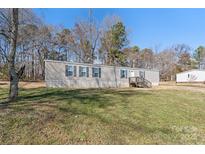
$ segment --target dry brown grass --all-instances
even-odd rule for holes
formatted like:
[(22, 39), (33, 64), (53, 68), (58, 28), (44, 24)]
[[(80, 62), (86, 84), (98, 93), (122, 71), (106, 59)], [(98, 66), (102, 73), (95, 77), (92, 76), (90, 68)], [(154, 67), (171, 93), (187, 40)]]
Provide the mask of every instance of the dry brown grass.
[[(201, 83), (185, 83), (167, 82), (160, 82), (160, 85), (158, 86), (154, 86), (151, 88), (124, 88), (122, 89), (133, 90), (146, 90), (144, 91), (151, 90), (162, 90), (160, 89), (169, 90), (186, 90), (198, 92), (205, 92), (205, 84)], [(42, 88), (46, 87), (46, 86), (45, 82), (41, 81), (43, 82), (19, 82), (19, 86), (20, 88), (29, 89), (38, 88)], [(9, 82), (7, 81), (0, 81), (0, 88), (8, 88), (9, 86)], [(115, 90), (117, 90), (116, 88)]]
[[(43, 82), (19, 82), (19, 87), (21, 88), (28, 89), (37, 88), (41, 88), (46, 87), (46, 86), (45, 82), (41, 81)], [(9, 86), (9, 82), (7, 81), (0, 81), (0, 88), (8, 88)]]
[(186, 90), (190, 91), (199, 92), (205, 93), (205, 84), (201, 83), (183, 83), (167, 82), (160, 82), (160, 86), (154, 88), (157, 89), (172, 90)]

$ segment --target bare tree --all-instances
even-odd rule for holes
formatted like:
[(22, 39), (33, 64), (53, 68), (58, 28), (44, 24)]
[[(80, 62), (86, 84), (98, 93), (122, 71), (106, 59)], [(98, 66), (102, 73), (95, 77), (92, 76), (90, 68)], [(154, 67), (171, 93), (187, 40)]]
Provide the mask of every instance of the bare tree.
[(111, 64), (112, 62), (111, 63), (111, 58), (110, 54), (109, 54), (112, 47), (112, 40), (111, 33), (108, 33), (108, 31), (110, 31), (113, 25), (118, 24), (116, 23), (121, 22), (121, 19), (117, 16), (113, 15), (111, 16), (107, 16), (103, 19), (102, 24), (102, 26), (100, 36), (100, 41), (99, 56), (103, 64)]
[(8, 63), (9, 76), (10, 80), (9, 101), (11, 101), (15, 100), (18, 95), (18, 85), (19, 79), (21, 76), (25, 67), (24, 65), (19, 71), (16, 71), (15, 64), (15, 60), (17, 44), (18, 29), (19, 23), (19, 10), (16, 8), (13, 9), (3, 10), (2, 9), (0, 13), (1, 17), (2, 20), (5, 21), (5, 25), (9, 26), (8, 27), (8, 29), (4, 29), (2, 28), (6, 28), (2, 26), (1, 33), (8, 41), (10, 45), (10, 50), (8, 56), (4, 53), (4, 55), (7, 59)]
[(53, 30), (53, 28), (49, 26), (40, 26), (38, 30), (36, 39), (34, 43), (34, 47), (37, 53), (38, 58), (41, 71), (42, 80), (43, 78), (44, 80), (45, 73), (45, 69), (44, 60), (49, 58), (49, 53), (51, 53), (51, 54), (55, 52), (56, 52), (54, 46), (54, 39), (52, 34)]
[(94, 22), (80, 21), (76, 23), (73, 30), (72, 31), (72, 35), (74, 39), (74, 42), (73, 42), (76, 49), (75, 48), (76, 54), (80, 55), (79, 56), (79, 60), (83, 62), (89, 63), (93, 63), (96, 58), (97, 52), (97, 45), (99, 40), (100, 32), (99, 28), (97, 26)]
[(141, 57), (141, 66), (142, 68), (146, 68), (150, 69), (153, 68), (154, 64), (154, 54), (152, 50), (153, 49), (146, 48), (141, 50), (141, 55), (140, 53)]
[(184, 44), (176, 44), (178, 45), (174, 45), (173, 48), (176, 53), (177, 57), (178, 70), (181, 71), (185, 71), (190, 69), (191, 67), (191, 61), (190, 57), (191, 59), (190, 53), (191, 49), (188, 45)]
[[(8, 71), (10, 83), (9, 97), (8, 100), (11, 101), (15, 100), (18, 95), (18, 84), (19, 80), (23, 74), (25, 68), (24, 64), (19, 66), (18, 68), (16, 64), (17, 58), (17, 50), (19, 47), (18, 42), (19, 44), (19, 29), (24, 25), (35, 21), (36, 20), (31, 18), (33, 17), (32, 11), (29, 10), (31, 9), (20, 9), (14, 8), (12, 9), (0, 9), (0, 37), (2, 38), (3, 37), (4, 39), (1, 39), (1, 49), (0, 52), (2, 56), (6, 59), (6, 63), (8, 64)], [(5, 50), (6, 49), (2, 47), (2, 40), (3, 40), (3, 44), (8, 44), (8, 48)]]
[(174, 79), (173, 77), (175, 76), (176, 72), (177, 59), (176, 52), (171, 48), (167, 48), (160, 52), (155, 55), (155, 68), (157, 68), (160, 72), (160, 79), (166, 81), (173, 79)]
[(140, 55), (140, 48), (137, 46), (135, 46), (131, 48), (125, 48), (123, 51), (124, 55), (125, 54), (127, 65), (134, 68), (135, 67), (139, 67)]

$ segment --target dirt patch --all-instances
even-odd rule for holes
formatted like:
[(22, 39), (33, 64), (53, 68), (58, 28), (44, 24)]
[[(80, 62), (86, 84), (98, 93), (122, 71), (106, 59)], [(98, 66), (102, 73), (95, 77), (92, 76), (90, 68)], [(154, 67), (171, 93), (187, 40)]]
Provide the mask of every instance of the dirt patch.
[(155, 87), (155, 89), (164, 89), (179, 90), (185, 90), (197, 92), (201, 92), (205, 93), (205, 84), (201, 83), (183, 83), (167, 82), (162, 82), (161, 81), (160, 86)]
[(160, 85), (158, 86), (154, 86), (151, 88), (124, 88), (122, 89), (129, 90), (135, 90), (146, 91), (161, 90), (184, 90), (196, 92), (200, 92), (205, 93), (205, 84), (199, 83), (183, 83), (167, 82), (160, 82)]
[[(22, 88), (29, 89), (33, 88), (37, 88), (46, 87), (46, 86), (45, 82), (19, 82), (19, 87)], [(9, 87), (9, 82), (7, 81), (0, 81), (0, 88), (5, 88)]]
[(20, 82), (20, 87), (28, 89), (33, 88), (37, 88), (46, 87), (46, 86), (45, 82)]
[[(166, 89), (175, 90), (185, 90), (197, 92), (201, 92), (205, 93), (205, 84), (199, 83), (184, 83), (166, 82), (160, 82), (160, 85), (158, 86), (154, 86), (151, 88), (123, 88), (125, 90), (143, 90), (147, 91), (152, 90), (163, 90), (161, 89), (168, 90)], [(45, 82), (20, 82), (19, 85), (20, 88), (30, 89), (35, 88), (39, 88), (46, 87), (46, 86)], [(9, 82), (7, 81), (0, 81), (0, 88), (5, 88), (9, 87)], [(122, 88), (118, 89), (121, 90)]]

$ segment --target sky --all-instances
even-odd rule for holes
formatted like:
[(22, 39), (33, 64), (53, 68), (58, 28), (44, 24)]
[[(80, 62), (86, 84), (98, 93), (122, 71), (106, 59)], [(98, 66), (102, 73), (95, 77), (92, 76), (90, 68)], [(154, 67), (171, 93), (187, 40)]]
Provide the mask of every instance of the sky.
[[(159, 50), (172, 46), (174, 44), (179, 44), (183, 43), (189, 45), (193, 50), (200, 45), (205, 45), (205, 9), (129, 9), (119, 9), (115, 8), (115, 9), (102, 8), (100, 9), (92, 9), (94, 18), (100, 23), (104, 17), (111, 15), (119, 16), (125, 25), (129, 33), (128, 38), (130, 41), (130, 46), (138, 45), (141, 49), (143, 48), (156, 48)], [(80, 19), (88, 19), (89, 9), (79, 9), (71, 8), (69, 9), (34, 9), (34, 12), (42, 18), (48, 24), (56, 25), (56, 26), (60, 25), (68, 28), (72, 28), (76, 22)]]

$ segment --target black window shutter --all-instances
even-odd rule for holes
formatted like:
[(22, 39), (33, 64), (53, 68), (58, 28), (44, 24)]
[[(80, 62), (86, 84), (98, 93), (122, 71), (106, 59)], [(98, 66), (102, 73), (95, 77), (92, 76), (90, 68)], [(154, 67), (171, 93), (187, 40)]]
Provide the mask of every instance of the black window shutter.
[(92, 68), (92, 77), (94, 77), (94, 68)]
[(74, 77), (76, 77), (76, 66), (74, 66)]
[(101, 68), (99, 68), (99, 78), (101, 78)]
[(65, 65), (65, 76), (68, 76), (68, 65)]
[(82, 76), (81, 69), (83, 67), (79, 66), (79, 77), (81, 77)]
[(86, 70), (87, 74), (87, 77), (89, 77), (89, 67), (86, 67), (87, 71)]
[(127, 69), (126, 71), (126, 79), (127, 77)]

